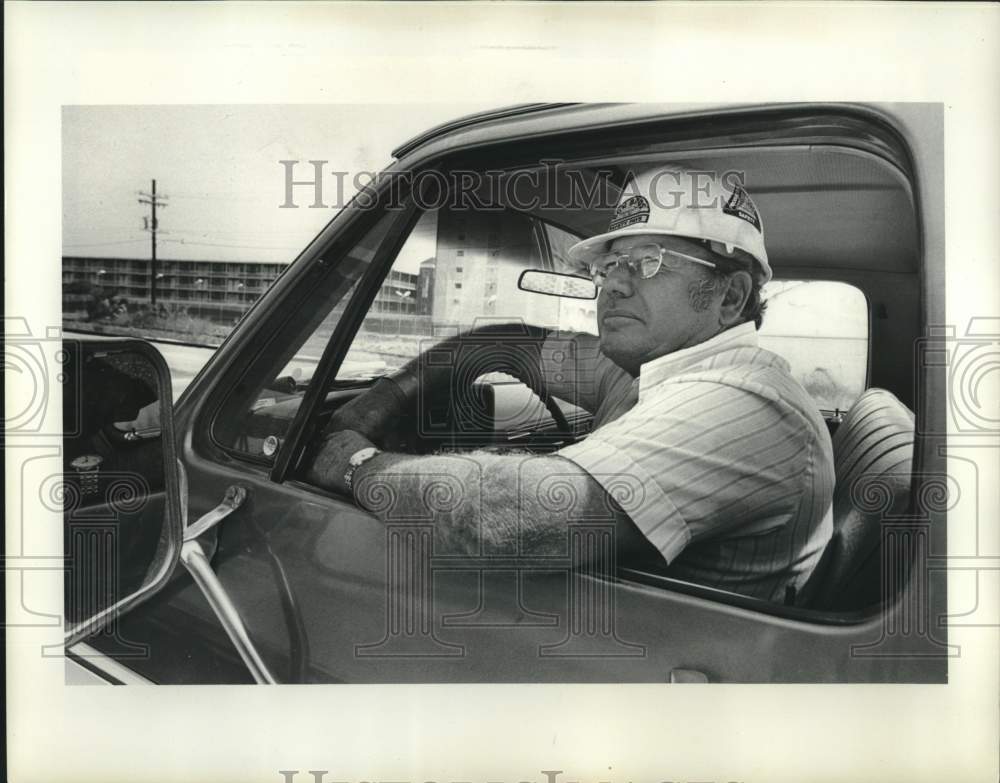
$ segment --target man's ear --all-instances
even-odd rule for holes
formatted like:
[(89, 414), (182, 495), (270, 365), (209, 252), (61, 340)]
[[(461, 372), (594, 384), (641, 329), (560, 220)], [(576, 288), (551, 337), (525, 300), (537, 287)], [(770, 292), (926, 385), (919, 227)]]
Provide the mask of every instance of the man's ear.
[(722, 326), (726, 328), (740, 322), (742, 311), (752, 291), (752, 277), (748, 272), (738, 271), (729, 275), (720, 307), (719, 321)]

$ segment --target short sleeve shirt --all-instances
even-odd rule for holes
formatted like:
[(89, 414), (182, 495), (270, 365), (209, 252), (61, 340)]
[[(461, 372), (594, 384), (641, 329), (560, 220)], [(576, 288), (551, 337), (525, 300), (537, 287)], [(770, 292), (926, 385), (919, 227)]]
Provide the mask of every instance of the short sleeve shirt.
[[(635, 379), (599, 352), (599, 337), (582, 334), (552, 334), (542, 350), (542, 367), (550, 392), (595, 414), (592, 432), (585, 440), (561, 449), (557, 454), (576, 463), (608, 491), (668, 563), (670, 576), (775, 601), (784, 601), (790, 588), (798, 597), (832, 535), (833, 456), (830, 436), (816, 405), (790, 373), (786, 360), (758, 346), (755, 325), (745, 322), (701, 344), (666, 355), (644, 364)], [(623, 479), (631, 489), (622, 495)]]

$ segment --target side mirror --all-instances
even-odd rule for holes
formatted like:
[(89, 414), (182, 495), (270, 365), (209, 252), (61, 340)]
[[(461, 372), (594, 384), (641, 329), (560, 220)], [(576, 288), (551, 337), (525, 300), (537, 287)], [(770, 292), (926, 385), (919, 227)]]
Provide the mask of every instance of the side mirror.
[(542, 270), (531, 269), (523, 271), (518, 280), (518, 286), (521, 290), (553, 296), (578, 299), (592, 300), (597, 297), (597, 287), (589, 278), (573, 275)]
[(63, 469), (64, 547), (66, 573), (64, 586), (65, 640), (67, 647), (104, 629), (118, 617), (151, 597), (167, 583), (179, 560), (184, 533), (178, 463), (175, 451), (170, 373), (162, 357), (150, 344), (138, 340), (75, 339), (63, 341), (65, 355)]

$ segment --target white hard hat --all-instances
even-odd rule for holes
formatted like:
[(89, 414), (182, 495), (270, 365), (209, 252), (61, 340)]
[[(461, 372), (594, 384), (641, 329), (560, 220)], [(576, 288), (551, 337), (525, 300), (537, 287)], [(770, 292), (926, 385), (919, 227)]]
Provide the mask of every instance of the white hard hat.
[(760, 216), (748, 193), (738, 181), (724, 182), (712, 172), (688, 170), (674, 166), (648, 170), (632, 177), (623, 189), (607, 232), (578, 243), (568, 250), (570, 263), (585, 265), (595, 256), (606, 251), (612, 241), (620, 237), (639, 235), (671, 235), (708, 243), (711, 250), (719, 255), (733, 257), (737, 249), (751, 256), (757, 263), (758, 269), (749, 270), (764, 284), (771, 279), (772, 272), (767, 256)]

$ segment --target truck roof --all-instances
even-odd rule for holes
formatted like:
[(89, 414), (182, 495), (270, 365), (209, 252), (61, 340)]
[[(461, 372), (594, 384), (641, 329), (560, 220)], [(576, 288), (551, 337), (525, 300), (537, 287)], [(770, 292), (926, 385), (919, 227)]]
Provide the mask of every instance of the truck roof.
[(463, 116), (432, 128), (410, 139), (393, 150), (393, 157), (398, 160), (416, 153), (419, 158), (459, 147), (470, 147), (511, 138), (524, 139), (579, 128), (594, 128), (641, 122), (670, 115), (696, 115), (708, 111), (718, 112), (721, 104), (697, 103), (686, 104), (566, 103), (533, 103), (509, 106)]

